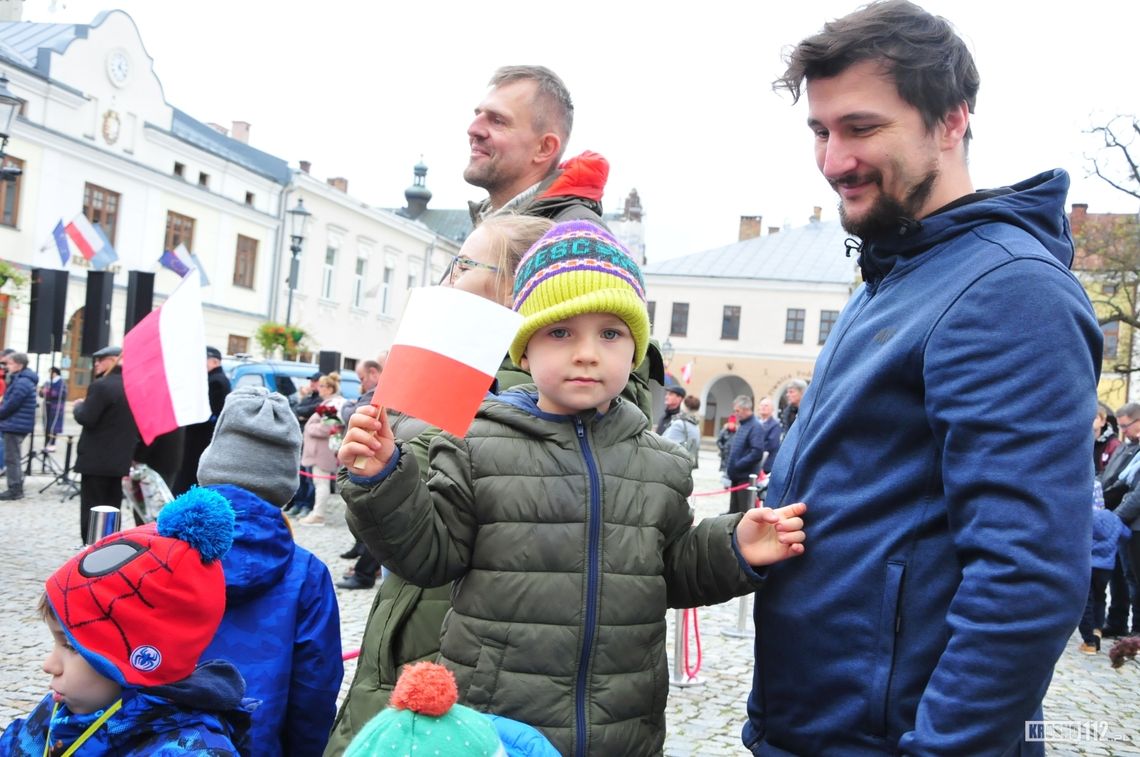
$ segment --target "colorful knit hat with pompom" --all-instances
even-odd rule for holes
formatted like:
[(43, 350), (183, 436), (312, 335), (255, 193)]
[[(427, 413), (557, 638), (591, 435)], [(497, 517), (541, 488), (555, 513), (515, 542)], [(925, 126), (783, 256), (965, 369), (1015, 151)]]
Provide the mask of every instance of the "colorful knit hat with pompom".
[(411, 755), (426, 757), (437, 755), (463, 755), (467, 757), (501, 757), (506, 754), (495, 728), (486, 715), (456, 703), (459, 695), (453, 674), (443, 666), (428, 661), (404, 667), (389, 701), (389, 706), (370, 720), (351, 742), (344, 753), (345, 757), (365, 757), (376, 754)]
[(645, 357), (649, 342), (650, 326), (642, 272), (625, 247), (605, 229), (587, 221), (567, 221), (556, 225), (531, 246), (518, 265), (514, 287), (512, 308), (525, 318), (509, 349), (510, 358), (518, 366), (531, 337), (542, 327), (586, 313), (611, 313), (622, 319), (630, 329), (635, 348), (632, 365), (639, 365)]
[(111, 534), (75, 555), (46, 581), (46, 594), (52, 610), (76, 650), (102, 675), (124, 686), (148, 687), (174, 683), (191, 675), (221, 622), (225, 607), (225, 582), (220, 559), (232, 546), (235, 515), (228, 501), (215, 491), (195, 487), (165, 506), (154, 523)]

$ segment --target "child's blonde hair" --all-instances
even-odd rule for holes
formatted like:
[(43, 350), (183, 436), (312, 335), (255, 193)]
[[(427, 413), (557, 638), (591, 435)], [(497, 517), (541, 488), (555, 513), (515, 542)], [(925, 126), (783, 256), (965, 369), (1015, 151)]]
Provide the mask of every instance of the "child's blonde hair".
[(512, 214), (503, 214), (485, 219), (478, 227), (484, 231), (498, 270), (495, 275), (495, 291), (501, 294), (503, 300), (501, 304), (509, 305), (511, 293), (514, 283), (516, 270), (521, 259), (528, 249), (546, 233), (555, 223), (551, 220), (541, 217)]

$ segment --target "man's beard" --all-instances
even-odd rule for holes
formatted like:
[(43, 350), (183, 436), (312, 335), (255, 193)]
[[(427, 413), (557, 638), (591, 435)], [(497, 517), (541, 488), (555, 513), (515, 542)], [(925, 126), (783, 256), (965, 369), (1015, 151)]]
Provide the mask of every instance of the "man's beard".
[(484, 189), (490, 193), (499, 182), (499, 178), (497, 174), (497, 165), (493, 164), (488, 156), (484, 156), (478, 164), (470, 162), (463, 172), (464, 180), (470, 185)]
[[(846, 231), (863, 240), (880, 238), (898, 233), (900, 219), (913, 219), (928, 199), (939, 176), (937, 168), (931, 167), (921, 181), (910, 188), (902, 201), (886, 193), (882, 187), (882, 177), (878, 174), (873, 178), (879, 189), (879, 195), (865, 215), (857, 219), (851, 218), (847, 215), (844, 203), (840, 200), (839, 209), (841, 224)], [(833, 187), (842, 183), (843, 179), (831, 183)]]

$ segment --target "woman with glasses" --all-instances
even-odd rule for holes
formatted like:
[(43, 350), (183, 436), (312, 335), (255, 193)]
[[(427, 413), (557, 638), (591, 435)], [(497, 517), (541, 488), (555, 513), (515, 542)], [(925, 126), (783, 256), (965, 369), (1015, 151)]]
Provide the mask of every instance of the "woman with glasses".
[[(379, 593), (366, 626), (356, 673), (348, 695), (337, 716), (325, 757), (341, 754), (349, 742), (368, 720), (386, 706), (401, 665), (424, 659), (433, 659), (438, 653), (441, 624), (450, 604), (450, 585), (431, 589), (417, 587), (390, 573), (380, 583)], [(474, 230), (449, 263), (439, 285), (459, 289), (510, 307), (515, 270), (524, 252), (554, 224), (545, 218), (516, 215), (490, 217)], [(393, 431), (400, 439), (409, 439), (422, 471), (427, 471), (427, 448), (440, 430), (409, 416), (387, 409)], [(499, 391), (531, 381), (530, 376), (505, 357), (496, 377)], [(348, 512), (357, 537), (366, 545), (370, 542), (367, 514)]]

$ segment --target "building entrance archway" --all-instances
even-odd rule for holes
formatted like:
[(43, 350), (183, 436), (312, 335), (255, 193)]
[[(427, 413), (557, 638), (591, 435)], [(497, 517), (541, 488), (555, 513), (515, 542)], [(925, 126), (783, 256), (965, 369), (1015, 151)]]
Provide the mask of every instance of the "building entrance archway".
[(754, 397), (754, 391), (748, 382), (739, 376), (732, 374), (723, 374), (715, 378), (709, 383), (704, 402), (703, 422), (702, 435), (715, 437), (719, 432), (724, 422), (732, 413), (733, 401), (739, 396)]

